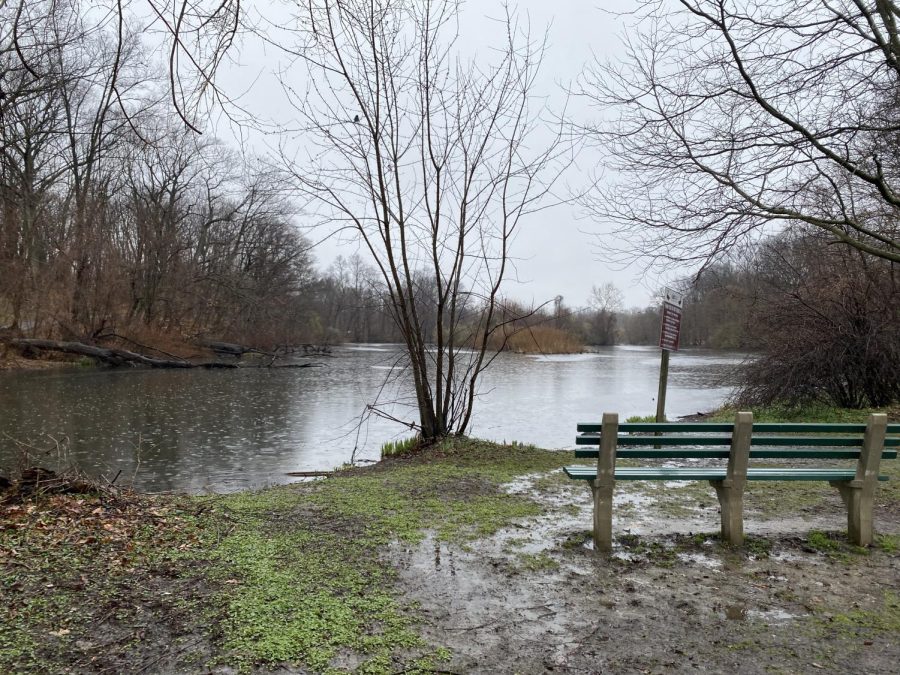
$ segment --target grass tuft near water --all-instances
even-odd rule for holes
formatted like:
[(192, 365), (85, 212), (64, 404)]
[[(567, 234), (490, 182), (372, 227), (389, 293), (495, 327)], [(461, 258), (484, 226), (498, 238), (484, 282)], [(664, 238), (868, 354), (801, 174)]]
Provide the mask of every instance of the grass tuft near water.
[[(887, 413), (890, 419), (900, 418), (900, 406), (895, 405), (881, 408), (848, 409), (835, 407), (822, 403), (811, 403), (802, 405), (776, 404), (765, 406), (752, 406), (755, 422), (787, 423), (792, 422), (845, 423), (865, 423), (869, 415), (873, 413)], [(739, 407), (733, 406), (724, 406), (712, 414), (708, 419), (713, 422), (732, 422)], [(746, 411), (746, 406), (739, 408)]]

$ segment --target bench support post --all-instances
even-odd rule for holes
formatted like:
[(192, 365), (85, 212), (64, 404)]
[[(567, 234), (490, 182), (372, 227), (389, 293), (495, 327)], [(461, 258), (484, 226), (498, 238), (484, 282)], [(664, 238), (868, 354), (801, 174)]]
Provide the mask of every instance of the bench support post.
[(720, 506), (721, 518), (721, 537), (724, 542), (737, 546), (743, 544), (743, 495), (746, 482), (753, 422), (752, 412), (738, 412), (736, 416), (726, 476), (724, 480), (709, 482), (715, 489)]
[(868, 546), (872, 544), (874, 537), (873, 515), (874, 497), (886, 435), (887, 419), (886, 414), (873, 414), (869, 417), (857, 467), (855, 479), (848, 482), (835, 482), (831, 483), (837, 488), (848, 511), (848, 538), (854, 544), (860, 546)]
[(615, 460), (618, 430), (618, 413), (604, 413), (602, 418), (601, 441), (598, 456), (597, 477), (590, 482), (593, 499), (593, 538), (595, 551), (610, 552), (612, 548), (612, 520), (613, 498), (615, 479)]

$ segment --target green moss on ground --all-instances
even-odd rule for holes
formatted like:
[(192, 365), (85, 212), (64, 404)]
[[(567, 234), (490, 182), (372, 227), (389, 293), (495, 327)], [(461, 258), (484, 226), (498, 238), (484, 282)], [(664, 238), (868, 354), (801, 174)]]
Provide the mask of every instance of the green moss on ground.
[[(379, 560), (379, 552), (392, 541), (419, 543), (430, 530), (437, 540), (462, 544), (490, 535), (517, 519), (540, 514), (541, 506), (526, 496), (509, 494), (500, 486), (522, 475), (559, 468), (566, 456), (521, 445), (507, 446), (456, 439), (429, 450), (426, 456), (401, 458), (366, 470), (350, 470), (318, 483), (272, 488), (258, 493), (242, 493), (216, 500), (214, 510), (238, 524), (209, 554), (217, 577), (227, 582), (223, 644), (231, 658), (244, 666), (295, 661), (320, 672), (334, 667), (369, 672), (423, 668), (446, 654), (437, 647), (426, 645), (415, 631), (414, 611), (402, 605), (391, 592), (393, 572)], [(522, 560), (524, 570), (548, 569), (552, 559)]]
[(884, 593), (879, 606), (869, 609), (855, 609), (848, 612), (838, 612), (831, 617), (831, 623), (841, 630), (854, 633), (883, 634), (889, 634), (895, 636), (900, 632), (900, 595), (890, 591)]
[(856, 607), (848, 611), (839, 609), (814, 617), (811, 621), (812, 631), (823, 639), (842, 639), (857, 642), (860, 638), (865, 639), (894, 638), (900, 631), (900, 595), (893, 591), (883, 591), (874, 601), (867, 603), (868, 607)]
[[(431, 672), (450, 657), (446, 649), (425, 643), (417, 631), (415, 608), (404, 605), (394, 590), (395, 573), (382, 555), (390, 542), (419, 543), (430, 531), (437, 540), (465, 546), (519, 519), (540, 514), (543, 508), (526, 494), (509, 494), (502, 485), (524, 475), (540, 474), (561, 467), (570, 457), (519, 444), (507, 446), (455, 438), (420, 455), (398, 457), (371, 468), (343, 470), (328, 480), (223, 496), (195, 498), (123, 498), (115, 508), (98, 496), (58, 497), (24, 503), (0, 515), (0, 588), (7, 600), (0, 605), (0, 672), (130, 671), (145, 667), (152, 671), (163, 657), (170, 671), (223, 664), (247, 671), (288, 662), (315, 672)], [(522, 556), (517, 562), (522, 571), (536, 573), (550, 569), (557, 563), (548, 555)]]
[(517, 556), (515, 564), (519, 571), (530, 573), (556, 571), (561, 565), (551, 555), (545, 552), (535, 554), (521, 553)]

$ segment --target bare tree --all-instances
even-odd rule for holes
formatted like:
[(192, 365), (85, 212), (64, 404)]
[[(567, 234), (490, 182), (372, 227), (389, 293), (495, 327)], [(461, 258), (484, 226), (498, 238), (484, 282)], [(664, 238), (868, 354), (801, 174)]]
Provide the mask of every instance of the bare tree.
[[(227, 113), (237, 110), (237, 106), (216, 84), (217, 73), (239, 34), (243, 14), (240, 0), (98, 0), (84, 4), (76, 0), (0, 0), (0, 60), (4, 62), (0, 74), (0, 111), (22, 96), (43, 88), (54, 72), (46, 69), (47, 56), (70, 44), (77, 44), (84, 34), (67, 34), (67, 42), (58, 42), (59, 35), (48, 37), (41, 29), (50, 17), (60, 12), (82, 19), (78, 29), (88, 32), (109, 31), (113, 36), (106, 47), (120, 54), (130, 45), (128, 26), (139, 24), (138, 32), (154, 32), (164, 47), (169, 85), (169, 95), (174, 111), (193, 132), (201, 133), (202, 125), (195, 120), (206, 104), (220, 105)], [(121, 113), (128, 117), (133, 113), (126, 106), (116, 85), (121, 58), (111, 63), (110, 92)], [(25, 71), (28, 76), (23, 88), (21, 80), (5, 81), (4, 76), (10, 71)]]
[(422, 437), (427, 440), (467, 431), (479, 377), (495, 355), (487, 345), (496, 328), (500, 286), (511, 270), (510, 247), (522, 218), (542, 207), (565, 159), (561, 131), (541, 122), (531, 91), (541, 58), (543, 45), (532, 41), (508, 13), (499, 23), (493, 65), (464, 59), (457, 44), (457, 1), (338, 0), (305, 4), (295, 17), (292, 45), (286, 46), (307, 68), (297, 81), (286, 72), (283, 82), (311, 145), (306, 159), (282, 154), (299, 192), (330, 226), (353, 234), (376, 267), (390, 297), (390, 310), (406, 345)]
[(609, 155), (609, 173), (586, 202), (597, 218), (619, 223), (639, 252), (667, 261), (703, 261), (761, 234), (763, 226), (811, 225), (827, 234), (826, 242), (836, 242), (900, 263), (900, 164), (896, 150), (900, 136), (900, 5), (890, 0), (746, 0), (680, 0), (674, 3), (644, 0), (626, 37), (627, 56), (624, 63), (596, 64), (583, 79), (581, 93), (597, 105), (602, 119), (584, 129)]
[(624, 308), (624, 297), (620, 289), (610, 281), (599, 286), (593, 286), (589, 300), (590, 307), (592, 311), (590, 318), (591, 330), (591, 343), (599, 345), (611, 345), (616, 344), (618, 316)]

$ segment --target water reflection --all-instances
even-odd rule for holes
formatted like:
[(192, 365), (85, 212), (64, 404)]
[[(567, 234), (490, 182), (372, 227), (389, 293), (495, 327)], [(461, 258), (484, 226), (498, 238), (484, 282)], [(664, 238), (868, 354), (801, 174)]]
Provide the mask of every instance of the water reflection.
[[(2, 436), (26, 440), (46, 434), (68, 438), (73, 459), (90, 472), (129, 481), (134, 474), (141, 490), (224, 491), (288, 480), (287, 471), (328, 469), (347, 461), (358, 443), (358, 457), (376, 459), (381, 442), (409, 432), (386, 420), (373, 417), (358, 431), (355, 422), (380, 390), (383, 400), (408, 399), (409, 393), (394, 367), (401, 352), (391, 345), (358, 345), (339, 349), (321, 368), (223, 371), (150, 371), (98, 370), (1, 374), (0, 379), (0, 467), (9, 468), (16, 460), (12, 444)], [(658, 372), (658, 349), (617, 347), (590, 354), (567, 356), (501, 356), (484, 375), (471, 433), (494, 440), (516, 440), (551, 447), (572, 447), (575, 422), (596, 418), (605, 410), (617, 410), (624, 416), (654, 412)], [(667, 410), (671, 417), (716, 407), (730, 391), (719, 383), (723, 375), (741, 356), (687, 351), (672, 356)], [(401, 405), (391, 411), (402, 419), (414, 419), (413, 411)], [(394, 378), (384, 389), (385, 379)]]

